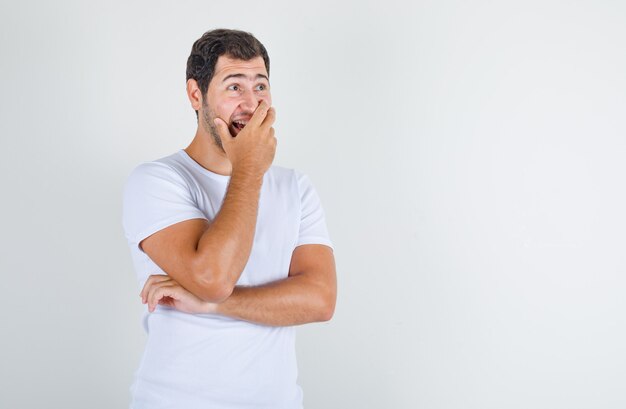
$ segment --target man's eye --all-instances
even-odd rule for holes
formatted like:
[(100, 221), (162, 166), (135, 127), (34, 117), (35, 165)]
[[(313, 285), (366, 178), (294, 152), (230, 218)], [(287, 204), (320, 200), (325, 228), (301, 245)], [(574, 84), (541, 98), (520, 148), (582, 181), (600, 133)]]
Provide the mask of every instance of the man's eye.
[(263, 91), (267, 89), (267, 86), (264, 84), (259, 84), (259, 86), (258, 84), (256, 88), (257, 90), (258, 91)]
[(240, 89), (241, 88), (237, 85), (231, 85), (226, 89), (233, 91), (239, 91)]

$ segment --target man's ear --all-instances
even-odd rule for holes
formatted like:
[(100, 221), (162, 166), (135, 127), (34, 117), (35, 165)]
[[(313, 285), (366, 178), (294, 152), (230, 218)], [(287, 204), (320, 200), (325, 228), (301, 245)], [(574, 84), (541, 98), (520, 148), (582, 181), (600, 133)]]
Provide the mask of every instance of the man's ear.
[(187, 82), (187, 94), (192, 107), (194, 110), (199, 111), (202, 105), (202, 94), (200, 89), (195, 79), (189, 79)]

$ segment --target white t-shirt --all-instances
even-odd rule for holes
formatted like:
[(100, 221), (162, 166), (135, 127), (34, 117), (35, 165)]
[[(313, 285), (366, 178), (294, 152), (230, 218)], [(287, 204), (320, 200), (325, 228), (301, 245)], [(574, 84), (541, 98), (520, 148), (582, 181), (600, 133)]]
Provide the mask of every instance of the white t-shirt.
[[(185, 409), (206, 408), (250, 408), (293, 409), (302, 407), (302, 391), (296, 382), (295, 331), (294, 327), (269, 327), (211, 314), (188, 314), (159, 305), (155, 312), (144, 314), (144, 326), (148, 336), (145, 351), (131, 388), (133, 397), (131, 409), (178, 408)], [(220, 209), (230, 177), (213, 173), (200, 166), (183, 149), (173, 155), (140, 165), (131, 173), (124, 190), (123, 224), (141, 289), (150, 274), (165, 274), (138, 246), (141, 241), (156, 232), (181, 221), (198, 218), (212, 220)], [(273, 166), (265, 173), (261, 190), (254, 242), (248, 262), (237, 285), (258, 285), (287, 277), (293, 251), (298, 245), (319, 244), (331, 246), (320, 201), (308, 178), (292, 170)]]

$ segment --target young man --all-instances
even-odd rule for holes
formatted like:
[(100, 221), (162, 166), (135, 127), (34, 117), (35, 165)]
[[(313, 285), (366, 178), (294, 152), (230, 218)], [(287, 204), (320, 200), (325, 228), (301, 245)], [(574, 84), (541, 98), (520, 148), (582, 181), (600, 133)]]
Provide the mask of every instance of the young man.
[(296, 383), (297, 373), (294, 344), (295, 325), (328, 320), (333, 316), (336, 296), (336, 277), (333, 253), (319, 199), (308, 178), (292, 170), (272, 166), (276, 144), (273, 126), (276, 113), (271, 104), (269, 80), (269, 58), (263, 45), (249, 33), (221, 29), (207, 32), (194, 43), (187, 65), (187, 94), (198, 118), (198, 129), (189, 147), (164, 158), (138, 166), (131, 174), (125, 188), (123, 223), (142, 290), (140, 296), (149, 309), (143, 322), (149, 339), (132, 388), (132, 408), (302, 408), (302, 391)]

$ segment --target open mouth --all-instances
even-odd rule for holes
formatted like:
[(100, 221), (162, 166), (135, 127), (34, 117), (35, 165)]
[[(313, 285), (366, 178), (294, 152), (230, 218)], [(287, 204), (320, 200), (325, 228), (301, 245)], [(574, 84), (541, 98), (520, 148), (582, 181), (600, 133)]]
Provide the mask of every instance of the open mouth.
[(234, 137), (235, 136), (245, 127), (248, 121), (246, 120), (233, 120), (231, 124), (231, 133)]

